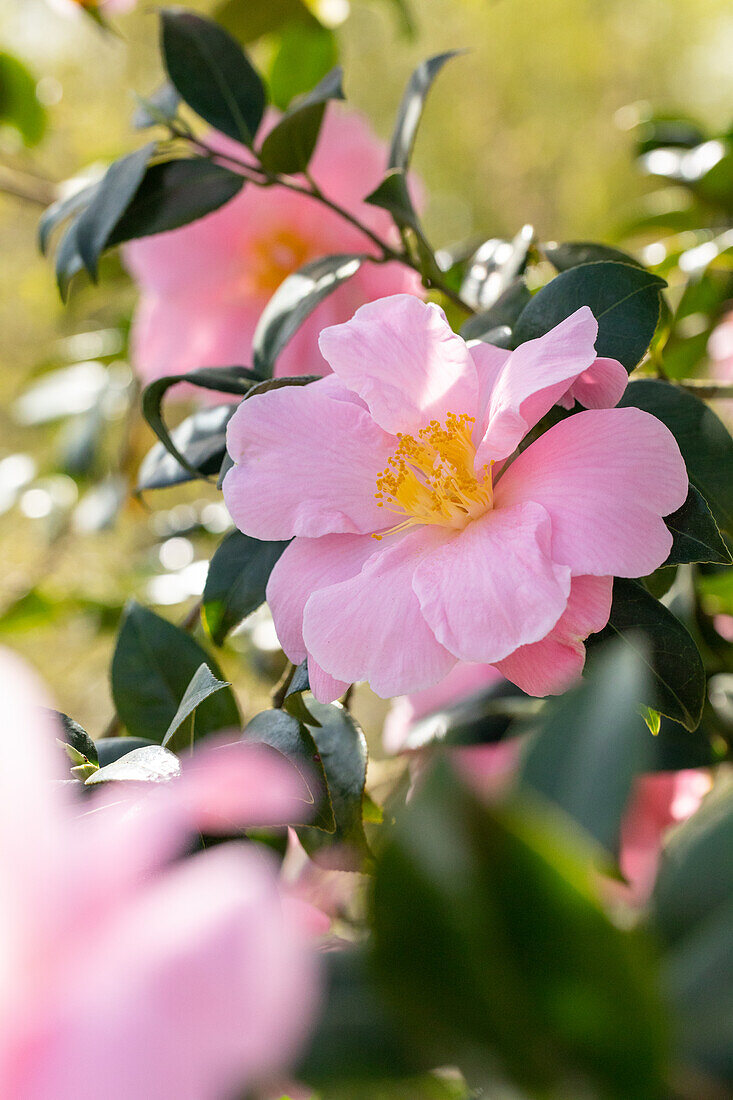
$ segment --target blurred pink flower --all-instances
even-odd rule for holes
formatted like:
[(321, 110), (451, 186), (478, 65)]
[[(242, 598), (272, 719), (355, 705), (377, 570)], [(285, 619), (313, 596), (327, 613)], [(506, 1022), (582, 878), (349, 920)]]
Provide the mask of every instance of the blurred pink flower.
[(307, 659), (312, 690), (320, 701), (336, 699), (351, 681), (364, 680), (383, 698), (436, 685), (460, 661), (490, 664), (531, 695), (562, 692), (584, 667), (584, 639), (608, 622), (613, 576), (646, 576), (667, 558), (672, 538), (662, 518), (680, 506), (688, 492), (685, 466), (673, 436), (659, 420), (636, 408), (584, 410), (555, 425), (508, 463), (528, 431), (585, 376), (599, 374), (605, 381), (588, 401), (615, 404), (627, 380), (621, 364), (595, 358), (597, 322), (584, 306), (544, 336), (510, 352), (482, 343), (470, 347), (451, 330), (441, 308), (403, 294), (362, 306), (350, 322), (324, 330), (319, 344), (335, 374), (303, 388), (280, 387), (242, 402), (228, 425), (228, 450), (235, 463), (224, 480), (224, 498), (235, 524), (245, 533), (263, 540), (293, 539), (272, 572), (266, 594), (280, 642), (291, 661)]
[[(633, 905), (646, 903), (654, 884), (660, 855), (668, 829), (693, 815), (712, 785), (709, 773), (703, 770), (682, 770), (675, 772), (661, 772), (642, 775), (634, 783), (622, 822), (619, 866), (628, 884), (621, 889), (613, 882), (611, 897), (620, 894)], [(431, 759), (430, 746), (414, 737), (413, 726), (422, 718), (481, 690), (487, 690), (501, 682), (501, 676), (490, 666), (458, 665), (437, 687), (393, 700), (384, 725), (383, 743), (388, 752), (408, 752), (412, 787), (418, 784)], [(451, 757), (464, 780), (484, 798), (493, 798), (502, 795), (513, 780), (523, 747), (523, 738), (513, 737), (499, 742), (451, 748)]]
[[(236, 197), (219, 210), (179, 230), (133, 242), (124, 249), (125, 263), (142, 291), (131, 332), (133, 364), (144, 381), (205, 366), (251, 365), (253, 333), (265, 305), (284, 278), (307, 262), (334, 253), (361, 252), (375, 254), (375, 247), (362, 233), (315, 200), (275, 186), (266, 190), (248, 184)], [(327, 112), (309, 172), (326, 193), (387, 240), (394, 232), (389, 214), (362, 201), (378, 184), (384, 173), (386, 151), (360, 116), (331, 107)], [(419, 293), (420, 279), (401, 264), (367, 264), (325, 299), (302, 325), (277, 360), (275, 375), (326, 374), (329, 369), (318, 349), (318, 333), (326, 326), (348, 319), (359, 305), (384, 295), (404, 291)], [(207, 139), (221, 151), (247, 161), (251, 156), (245, 148), (215, 133)], [(277, 120), (273, 111), (266, 120), (266, 130)]]
[[(43, 692), (20, 660), (2, 651), (0, 661), (5, 766), (0, 774), (0, 843), (4, 886), (0, 898), (0, 1095), (31, 1100), (128, 1100), (132, 1097), (175, 1097), (179, 1100), (218, 1100), (285, 1070), (304, 1037), (316, 1002), (315, 958), (299, 904), (295, 909), (282, 896), (274, 866), (264, 851), (252, 845), (230, 842), (177, 862), (197, 821), (213, 825), (212, 778), (224, 768), (224, 757), (202, 758), (182, 779), (127, 798), (128, 785), (111, 784), (106, 805), (74, 798), (75, 784), (60, 782), (61, 755), (53, 740), (61, 732), (51, 715), (38, 709)], [(263, 748), (243, 746), (225, 762), (249, 778), (238, 800), (229, 792), (223, 805), (241, 826), (251, 820), (278, 819), (304, 794), (296, 772)]]
[(713, 331), (708, 342), (708, 352), (711, 362), (711, 372), (716, 379), (725, 382), (733, 382), (733, 311), (729, 311)]

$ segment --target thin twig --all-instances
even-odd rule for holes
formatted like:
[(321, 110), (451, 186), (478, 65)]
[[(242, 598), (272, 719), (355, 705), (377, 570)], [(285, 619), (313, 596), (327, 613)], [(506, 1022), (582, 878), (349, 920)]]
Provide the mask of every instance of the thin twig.
[(40, 206), (46, 207), (53, 203), (57, 197), (57, 189), (55, 184), (51, 181), (17, 170), (6, 165), (0, 165), (0, 192), (5, 193)]
[(733, 383), (712, 383), (706, 380), (686, 379), (675, 383), (680, 387), (690, 392), (703, 399), (733, 399)]

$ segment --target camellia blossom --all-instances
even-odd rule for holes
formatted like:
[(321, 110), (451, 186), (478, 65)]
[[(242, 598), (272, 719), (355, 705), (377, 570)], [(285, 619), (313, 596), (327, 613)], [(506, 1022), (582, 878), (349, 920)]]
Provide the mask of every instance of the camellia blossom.
[[(639, 906), (646, 902), (654, 886), (661, 852), (668, 830), (693, 815), (712, 786), (710, 774), (701, 768), (642, 774), (635, 779), (621, 825), (619, 867), (626, 881), (622, 894), (628, 902)], [(383, 744), (388, 753), (408, 753), (413, 787), (420, 783), (420, 777), (430, 761), (437, 742), (427, 743), (416, 734), (416, 724), (423, 718), (479, 692), (488, 692), (502, 682), (502, 676), (492, 666), (459, 664), (435, 687), (393, 700), (384, 723)], [(450, 748), (451, 758), (465, 781), (483, 797), (492, 798), (503, 794), (513, 781), (524, 746), (524, 737), (510, 737), (498, 742)]]
[[(125, 263), (142, 291), (132, 329), (132, 363), (144, 381), (208, 366), (251, 365), (252, 339), (263, 308), (286, 277), (308, 262), (330, 254), (351, 253), (375, 254), (375, 246), (357, 229), (316, 200), (278, 187), (262, 189), (248, 183), (237, 196), (217, 211), (181, 229), (131, 242), (124, 249)], [(331, 107), (325, 116), (318, 144), (308, 171), (330, 197), (387, 241), (394, 232), (389, 214), (362, 201), (382, 180), (387, 152), (360, 116)], [(277, 360), (275, 375), (326, 374), (329, 369), (318, 347), (318, 334), (324, 327), (348, 319), (358, 306), (386, 293), (419, 292), (420, 277), (400, 263), (376, 264), (368, 262), (319, 304), (294, 335)], [(243, 146), (214, 133), (207, 140), (221, 152), (249, 162), (251, 155)], [(266, 120), (265, 129), (271, 128), (277, 118), (273, 111)]]
[[(114, 783), (106, 804), (75, 797), (76, 783), (60, 781), (62, 755), (54, 740), (61, 732), (50, 712), (38, 710), (43, 691), (19, 659), (0, 652), (0, 686), (5, 704), (2, 735), (6, 765), (0, 775), (0, 842), (4, 883), (0, 900), (0, 1095), (28, 1100), (152, 1097), (215, 1100), (254, 1086), (287, 1068), (305, 1034), (316, 1003), (317, 983), (311, 931), (302, 917), (303, 902), (290, 903), (282, 894), (274, 864), (259, 846), (232, 841), (178, 861), (196, 826), (216, 827), (221, 813), (243, 824), (279, 820), (303, 794), (298, 773), (266, 749), (240, 744), (219, 755), (204, 748), (195, 766), (180, 779), (128, 797), (129, 785)], [(237, 795), (230, 781), (220, 800), (215, 792), (224, 771), (244, 776)]]
[[(470, 347), (451, 330), (440, 307), (402, 294), (362, 306), (351, 321), (323, 331), (319, 344), (334, 373), (305, 387), (274, 389), (242, 402), (228, 425), (228, 450), (235, 464), (224, 481), (224, 496), (232, 518), (243, 532), (263, 540), (294, 539), (274, 568), (266, 592), (282, 647), (293, 662), (308, 661), (311, 688), (319, 700), (332, 701), (352, 682), (365, 679), (384, 698), (435, 685), (460, 661), (491, 664), (531, 695), (562, 692), (584, 665), (584, 638), (603, 627), (609, 618), (613, 576), (637, 577), (649, 574), (667, 558), (673, 538), (661, 518), (679, 508), (687, 495), (687, 473), (674, 436), (658, 419), (636, 408), (613, 408), (626, 386), (626, 372), (616, 361), (596, 358), (597, 322), (588, 306), (579, 309), (545, 335), (510, 352), (482, 342)], [(517, 455), (517, 446), (551, 407), (571, 393), (593, 406), (556, 424)]]

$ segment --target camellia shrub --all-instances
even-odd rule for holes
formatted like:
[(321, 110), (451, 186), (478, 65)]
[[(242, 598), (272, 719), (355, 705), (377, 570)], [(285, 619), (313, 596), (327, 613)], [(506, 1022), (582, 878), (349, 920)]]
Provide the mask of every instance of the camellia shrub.
[[(110, 675), (115, 715), (106, 730), (85, 731), (72, 717), (38, 705), (46, 690), (10, 651), (0, 653), (5, 745), (0, 822), (4, 883), (0, 908), (0, 1094), (10, 1100), (301, 1098), (718, 1100), (733, 1088), (733, 795), (728, 764), (733, 724), (733, 470), (731, 349), (733, 142), (686, 119), (643, 117), (637, 127), (639, 167), (660, 183), (627, 226), (628, 250), (596, 241), (544, 242), (526, 225), (512, 238), (433, 249), (420, 217), (431, 186), (410, 168), (424, 104), (452, 52), (426, 59), (412, 74), (384, 145), (346, 99), (330, 32), (304, 7), (300, 32), (273, 11), (264, 30), (282, 35), (267, 79), (230, 31), (229, 3), (213, 18), (173, 7), (158, 13), (165, 84), (138, 102), (133, 124), (148, 140), (95, 175), (77, 179), (41, 215), (40, 249), (53, 254), (62, 299), (115, 248), (137, 289), (129, 351), (139, 390), (132, 404), (158, 439), (135, 469), (137, 498), (204, 482), (223, 521), (196, 600), (178, 624), (132, 599), (118, 618)], [(271, 706), (254, 713), (235, 671), (257, 655), (253, 623), (270, 633)], [(381, 742), (354, 717), (360, 683), (385, 701)], [(66, 4), (108, 24), (128, 3)]]

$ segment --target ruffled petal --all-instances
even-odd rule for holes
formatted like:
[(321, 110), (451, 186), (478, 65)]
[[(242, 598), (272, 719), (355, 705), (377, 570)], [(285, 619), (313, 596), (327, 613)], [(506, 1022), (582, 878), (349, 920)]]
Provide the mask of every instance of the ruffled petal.
[(555, 425), (517, 457), (495, 485), (495, 506), (501, 508), (533, 500), (545, 507), (552, 521), (552, 558), (571, 567), (573, 574), (612, 575), (626, 577), (645, 576), (661, 565), (669, 553), (673, 539), (662, 518), (680, 507), (687, 496), (688, 482), (684, 461), (671, 431), (654, 416), (635, 408), (582, 411)]
[(377, 551), (379, 544), (369, 536), (347, 535), (325, 535), (319, 539), (297, 538), (286, 548), (271, 572), (266, 591), (266, 598), (272, 614), (279, 641), (288, 658), (297, 665), (306, 658), (306, 649), (303, 640), (303, 613), (306, 602), (313, 592), (351, 578), (360, 572), (367, 559)]
[(382, 541), (378, 552), (370, 556), (359, 575), (315, 592), (306, 603), (303, 620), (303, 634), (308, 653), (332, 676), (346, 683), (366, 679), (377, 695), (387, 697), (428, 687), (444, 677), (455, 664), (455, 658), (438, 643), (423, 617), (411, 582), (417, 565), (447, 534), (423, 528), (404, 536)]
[(498, 461), (510, 455), (528, 432), (568, 390), (578, 377), (591, 366), (596, 358), (595, 347), (598, 325), (589, 307), (583, 306), (543, 336), (520, 345), (511, 355), (496, 380), (483, 415), (484, 434), (476, 455), (476, 470), (491, 461)]
[(236, 465), (224, 479), (224, 498), (233, 520), (243, 532), (264, 540), (278, 540), (298, 536), (316, 537), (329, 533), (362, 533), (378, 530), (385, 523), (375, 501), (376, 479), (394, 450), (395, 440), (382, 431), (362, 408), (350, 400), (335, 399), (330, 379), (303, 387), (283, 387), (242, 401), (227, 427), (227, 448)]
[(442, 309), (410, 295), (399, 294), (361, 306), (349, 322), (323, 330), (319, 342), (322, 353), (338, 377), (365, 400), (375, 421), (388, 432), (415, 433), (433, 418), (443, 422), (448, 411), (474, 414), (478, 398), (478, 382), (474, 362), (464, 341), (451, 330)]
[(554, 562), (550, 556), (551, 533), (550, 519), (545, 510), (533, 503), (491, 510), (426, 556), (416, 569), (413, 583), (423, 614), (439, 642), (462, 660), (494, 664), (526, 643), (538, 641), (547, 635), (565, 610), (570, 589), (570, 569)]
[(622, 364), (616, 360), (607, 358), (598, 358), (591, 366), (579, 376), (564, 396), (557, 403), (570, 410), (576, 401), (587, 409), (613, 408), (617, 405), (626, 388), (628, 381), (628, 374)]
[(550, 633), (539, 642), (519, 647), (515, 652), (496, 664), (497, 670), (528, 694), (535, 696), (561, 694), (580, 677), (585, 663), (585, 640), (589, 634), (602, 630), (610, 616), (613, 577), (577, 576), (572, 579), (570, 595), (566, 609)]

